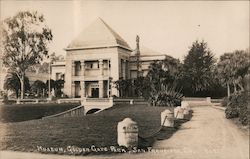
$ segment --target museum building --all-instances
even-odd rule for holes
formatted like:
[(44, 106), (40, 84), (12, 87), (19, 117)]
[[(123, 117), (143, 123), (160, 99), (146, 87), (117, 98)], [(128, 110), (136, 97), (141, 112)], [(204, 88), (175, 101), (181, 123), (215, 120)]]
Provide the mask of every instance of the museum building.
[(136, 38), (136, 49), (131, 49), (127, 42), (101, 19), (99, 18), (91, 24), (78, 35), (66, 48), (66, 57), (64, 61), (57, 61), (52, 64), (52, 72), (51, 76), (53, 80), (64, 79), (65, 81), (63, 93), (72, 98), (97, 99), (95, 98), (107, 99), (113, 96), (119, 96), (119, 93), (114, 84), (114, 82), (120, 79), (133, 79), (139, 76), (146, 76), (150, 63), (156, 60), (164, 60), (167, 55), (161, 54), (152, 50), (139, 46), (139, 37)]

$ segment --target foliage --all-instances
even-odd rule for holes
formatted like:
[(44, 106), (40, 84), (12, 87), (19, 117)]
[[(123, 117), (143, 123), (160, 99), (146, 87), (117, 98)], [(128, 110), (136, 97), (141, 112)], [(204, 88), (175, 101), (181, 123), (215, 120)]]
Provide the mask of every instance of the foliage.
[(61, 97), (63, 93), (62, 90), (64, 86), (65, 81), (61, 79), (57, 80), (55, 82), (55, 89), (54, 87), (55, 91), (55, 96), (57, 97)]
[(1, 98), (3, 103), (7, 103), (8, 102), (8, 98), (7, 93), (6, 91), (1, 91), (0, 89), (0, 100)]
[[(16, 98), (18, 98), (21, 88), (21, 84), (19, 79), (17, 75), (15, 74), (17, 73), (8, 73), (5, 78), (4, 85), (4, 89), (12, 91), (14, 91), (16, 95)], [(23, 91), (27, 92), (30, 88), (29, 80), (28, 77), (25, 76), (24, 81), (24, 86), (25, 90)]]
[(147, 75), (146, 80), (144, 80), (147, 85), (145, 84), (145, 88), (143, 92), (144, 98), (145, 98), (154, 106), (175, 106), (179, 104), (183, 95), (182, 96), (181, 89), (181, 85), (179, 81), (180, 81), (181, 75), (180, 73), (182, 68), (182, 65), (179, 60), (169, 56), (167, 56), (165, 60), (161, 61), (156, 61), (152, 63), (149, 67), (149, 71)]
[(170, 56), (167, 56), (165, 60), (161, 61), (154, 61), (149, 67), (149, 71), (147, 75), (148, 78), (155, 83), (158, 83), (160, 80), (164, 83), (162, 84), (172, 83), (179, 80), (181, 78), (181, 74), (180, 74), (182, 67), (182, 65), (179, 60), (174, 58)]
[(40, 80), (36, 80), (31, 86), (31, 90), (37, 94), (39, 97), (41, 95), (44, 90), (46, 90), (46, 88), (47, 88), (45, 83), (44, 82)]
[(229, 102), (229, 101), (228, 97), (224, 97), (221, 102), (221, 104), (223, 107), (227, 107), (227, 106)]
[[(61, 97), (63, 93), (62, 90), (64, 86), (65, 81), (61, 79), (57, 80), (50, 79), (50, 91), (54, 90), (55, 91), (54, 93), (55, 97)], [(47, 80), (46, 83), (46, 89), (48, 93), (49, 84), (49, 80)]]
[(176, 106), (181, 104), (181, 101), (183, 96), (180, 91), (181, 90), (177, 91), (177, 89), (175, 85), (172, 86), (168, 85), (164, 85), (162, 84), (160, 89), (159, 90), (153, 89), (150, 93), (149, 102), (150, 100), (151, 105), (156, 106)]
[(213, 54), (211, 52), (204, 41), (201, 42), (195, 41), (192, 45), (189, 51), (187, 56), (185, 56), (184, 61), (182, 73), (182, 82), (181, 82), (184, 87), (184, 94), (190, 94), (192, 95), (200, 91), (209, 90), (213, 82), (213, 72), (215, 61)]
[(40, 63), (44, 56), (48, 54), (48, 48), (47, 46), (48, 42), (52, 40), (52, 34), (50, 29), (46, 26), (44, 16), (35, 12), (23, 11), (25, 12), (18, 12), (15, 16), (8, 18), (4, 20), (1, 28), (3, 57), (3, 62), (5, 66), (11, 70), (11, 72), (15, 72), (20, 81), (21, 85), (21, 98), (25, 97), (24, 96), (24, 83), (25, 71), (31, 66)]
[(45, 62), (41, 63), (43, 64), (36, 64), (31, 67), (30, 66), (27, 70), (27, 72), (35, 73), (39, 74), (37, 73), (49, 73), (49, 63)]
[(249, 107), (249, 101), (250, 97), (249, 92), (245, 92), (247, 91), (243, 92), (237, 92), (233, 94), (233, 95), (229, 97), (229, 102), (226, 109), (225, 114), (226, 112), (226, 118), (235, 118), (239, 117), (240, 122), (244, 125), (250, 124), (249, 123), (249, 117), (248, 117), (250, 105)]
[(121, 79), (117, 81), (115, 81), (115, 87), (118, 89), (120, 97), (128, 97), (129, 95), (130, 90), (132, 86), (132, 80), (128, 79), (127, 80)]
[(228, 95), (229, 97), (231, 92), (230, 89), (232, 86), (234, 91), (232, 92), (236, 93), (238, 91), (242, 91), (246, 90), (243, 88), (246, 87), (244, 81), (244, 80), (249, 73), (250, 75), (250, 56), (249, 52), (241, 50), (237, 50), (232, 53), (226, 53), (221, 56), (219, 61), (217, 65), (217, 73), (220, 80), (221, 84), (227, 86), (228, 90)]

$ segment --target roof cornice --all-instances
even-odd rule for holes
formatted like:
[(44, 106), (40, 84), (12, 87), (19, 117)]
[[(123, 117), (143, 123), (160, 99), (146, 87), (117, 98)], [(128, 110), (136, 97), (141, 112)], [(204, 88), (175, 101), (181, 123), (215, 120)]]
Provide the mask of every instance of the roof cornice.
[(96, 46), (82, 47), (67, 48), (63, 49), (66, 51), (82, 50), (97, 49), (109, 48), (113, 48), (117, 47), (122, 48), (128, 51), (131, 51), (132, 53), (132, 49), (127, 47), (125, 47), (121, 45), (111, 45), (109, 46)]

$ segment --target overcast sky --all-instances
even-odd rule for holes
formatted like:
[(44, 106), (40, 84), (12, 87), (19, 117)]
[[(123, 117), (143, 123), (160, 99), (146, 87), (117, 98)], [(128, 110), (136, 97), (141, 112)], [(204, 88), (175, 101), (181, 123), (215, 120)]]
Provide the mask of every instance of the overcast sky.
[(229, 52), (238, 49), (245, 49), (249, 47), (249, 1), (211, 1), (207, 2), (203, 1), (189, 1), (185, 2), (181, 1), (159, 1), (155, 2), (151, 1), (122, 1), (118, 2), (110, 1), (26, 1), (12, 1), (0, 0), (0, 14), (1, 20), (7, 17), (12, 16), (19, 11), (28, 10), (36, 10), (44, 14), (48, 26), (52, 29), (54, 37), (53, 41), (50, 47), (51, 52), (55, 52), (58, 54), (65, 54), (64, 48), (70, 43), (77, 34), (98, 17), (102, 18), (105, 22), (126, 40), (133, 50), (135, 46), (135, 38), (137, 34), (140, 36), (142, 45), (159, 52), (167, 54), (177, 58), (183, 59), (192, 43), (196, 40), (203, 40), (207, 42), (208, 46), (217, 58), (225, 52)]

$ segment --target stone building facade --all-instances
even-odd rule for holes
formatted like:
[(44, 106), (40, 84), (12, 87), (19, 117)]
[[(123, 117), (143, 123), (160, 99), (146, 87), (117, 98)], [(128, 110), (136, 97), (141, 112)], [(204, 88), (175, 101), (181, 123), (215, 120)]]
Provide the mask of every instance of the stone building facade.
[[(66, 49), (66, 56), (65, 61), (56, 62), (52, 64), (52, 73), (51, 77), (55, 80), (60, 77), (63, 77), (65, 81), (64, 88), (64, 93), (68, 96), (74, 98), (80, 97), (87, 98), (108, 98), (114, 95), (119, 97), (119, 91), (114, 87), (114, 82), (120, 79), (128, 79), (137, 77), (138, 69), (137, 65), (138, 61), (138, 49), (132, 50), (124, 39), (120, 36), (101, 19), (98, 19), (94, 22), (82, 32), (70, 43)], [(161, 54), (143, 47), (140, 50), (140, 54), (139, 58), (142, 75), (147, 75), (148, 67), (153, 60), (163, 60), (168, 55)]]

